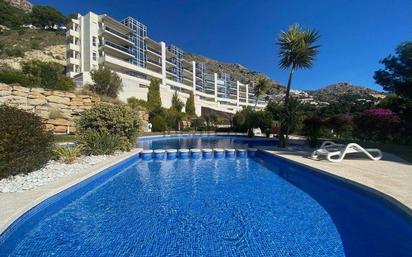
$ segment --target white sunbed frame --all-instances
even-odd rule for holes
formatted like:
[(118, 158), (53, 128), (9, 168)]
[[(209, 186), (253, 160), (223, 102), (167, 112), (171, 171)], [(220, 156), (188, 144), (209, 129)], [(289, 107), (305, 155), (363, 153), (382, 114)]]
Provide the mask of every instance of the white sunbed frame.
[[(311, 154), (311, 158), (316, 159), (320, 156), (326, 156), (327, 161), (335, 162), (339, 162), (343, 160), (346, 154), (355, 153), (363, 153), (372, 160), (376, 161), (381, 159), (383, 156), (382, 152), (378, 149), (365, 149), (359, 145), (355, 143), (350, 143), (347, 145), (337, 144), (331, 141), (324, 141), (321, 146), (320, 149), (316, 150)], [(376, 153), (376, 156), (374, 156), (370, 153)]]

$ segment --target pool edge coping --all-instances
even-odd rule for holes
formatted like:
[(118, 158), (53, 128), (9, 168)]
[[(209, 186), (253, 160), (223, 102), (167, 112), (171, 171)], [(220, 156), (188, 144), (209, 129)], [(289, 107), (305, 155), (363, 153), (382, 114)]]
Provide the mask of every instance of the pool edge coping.
[(393, 204), (411, 218), (412, 218), (412, 207), (410, 207), (400, 201), (393, 196), (378, 189), (374, 188), (362, 183), (349, 178), (338, 175), (326, 170), (308, 165), (304, 163), (289, 159), (276, 153), (270, 152), (270, 150), (266, 150), (262, 149), (261, 151), (274, 156), (283, 160), (290, 163), (293, 163), (300, 166), (315, 172), (318, 172), (322, 174), (338, 180), (345, 183), (349, 183), (351, 185), (367, 191), (379, 197), (383, 198)]
[[(79, 177), (74, 178), (70, 181), (62, 185), (56, 186), (56, 187), (46, 191), (42, 194), (23, 206), (16, 209), (16, 211), (10, 216), (4, 220), (0, 221), (0, 236), (15, 222), (27, 212), (34, 208), (46, 200), (76, 185), (100, 173), (117, 164), (134, 156), (139, 154), (142, 149), (140, 148), (135, 148), (130, 151), (117, 156), (119, 158), (110, 159), (87, 169), (83, 175)], [(58, 180), (52, 181), (54, 182)]]

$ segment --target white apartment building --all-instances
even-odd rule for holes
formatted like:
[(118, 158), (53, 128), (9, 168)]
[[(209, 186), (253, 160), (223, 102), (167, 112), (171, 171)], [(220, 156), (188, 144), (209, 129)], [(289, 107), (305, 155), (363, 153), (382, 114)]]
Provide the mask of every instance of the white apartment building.
[[(185, 60), (181, 49), (173, 45), (168, 45), (164, 42), (157, 42), (147, 36), (147, 27), (130, 16), (119, 22), (107, 15), (100, 15), (90, 12), (84, 16), (80, 15), (68, 25), (66, 34), (67, 42), (67, 76), (72, 77), (78, 86), (93, 83), (89, 72), (101, 66), (108, 67), (119, 75), (123, 82), (123, 89), (119, 96), (120, 100), (125, 101), (131, 97), (147, 100), (147, 93), (151, 78), (156, 78), (161, 82), (160, 90), (163, 107), (170, 108), (172, 96), (176, 90), (182, 101), (186, 101), (192, 91), (195, 97), (196, 114), (201, 116), (201, 108), (205, 107), (224, 112), (234, 113), (244, 106), (255, 106), (255, 99), (252, 86), (236, 81), (232, 81), (227, 74), (208, 73), (204, 64)], [(259, 101), (257, 106), (262, 109), (265, 105), (265, 101)]]

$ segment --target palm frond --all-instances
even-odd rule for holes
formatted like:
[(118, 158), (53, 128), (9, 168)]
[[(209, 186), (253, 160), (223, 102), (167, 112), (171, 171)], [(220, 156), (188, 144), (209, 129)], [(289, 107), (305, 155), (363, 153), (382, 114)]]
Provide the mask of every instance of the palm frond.
[(279, 36), (277, 44), (279, 45), (279, 58), (280, 56), (279, 66), (283, 69), (287, 69), (291, 67), (300, 68), (310, 68), (312, 65), (318, 52), (319, 45), (314, 45), (319, 38), (320, 37), (318, 32), (314, 30), (308, 29), (302, 29), (298, 24), (294, 24), (286, 31), (282, 31)]

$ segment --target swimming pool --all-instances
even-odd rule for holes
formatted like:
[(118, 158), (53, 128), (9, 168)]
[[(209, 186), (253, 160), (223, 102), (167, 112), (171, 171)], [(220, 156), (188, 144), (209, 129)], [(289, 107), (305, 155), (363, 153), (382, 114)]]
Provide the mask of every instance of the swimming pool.
[(0, 236), (0, 256), (374, 256), (409, 256), (412, 251), (412, 222), (410, 217), (387, 201), (356, 187), (263, 152), (258, 152), (256, 158), (151, 160), (145, 161), (135, 156), (49, 199), (27, 213)]
[(137, 146), (145, 149), (159, 149), (200, 148), (245, 148), (268, 147), (277, 145), (277, 140), (273, 139), (254, 137), (253, 138), (244, 136), (233, 136), (215, 135), (191, 135), (169, 136), (155, 136), (141, 137), (138, 141)]

